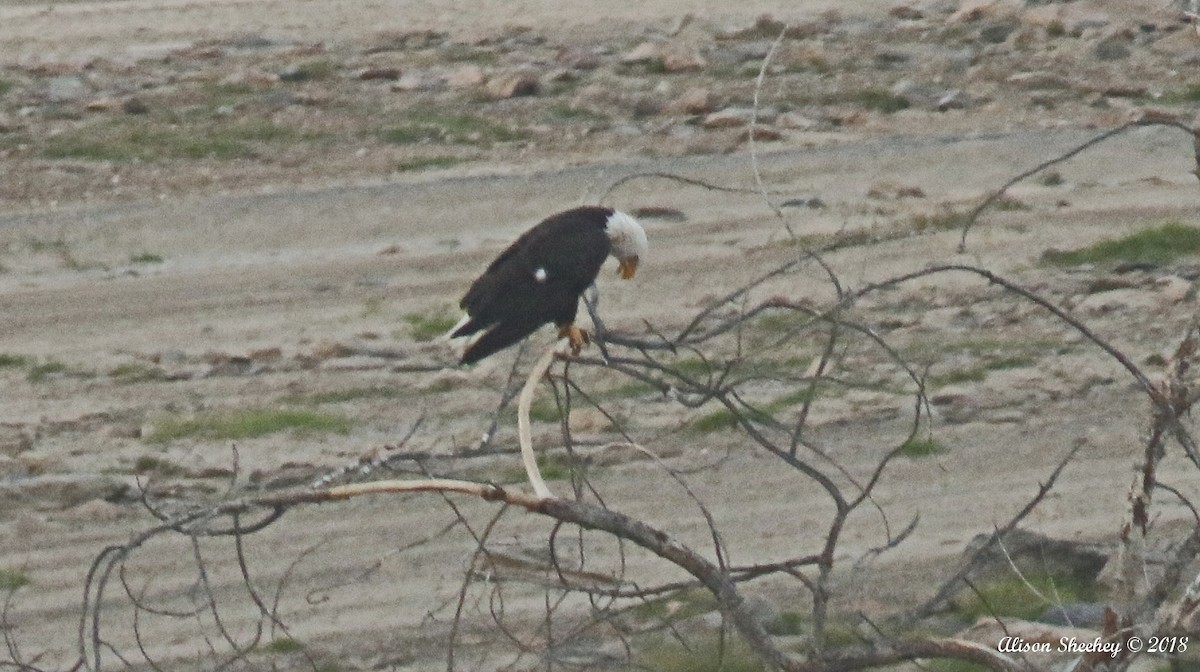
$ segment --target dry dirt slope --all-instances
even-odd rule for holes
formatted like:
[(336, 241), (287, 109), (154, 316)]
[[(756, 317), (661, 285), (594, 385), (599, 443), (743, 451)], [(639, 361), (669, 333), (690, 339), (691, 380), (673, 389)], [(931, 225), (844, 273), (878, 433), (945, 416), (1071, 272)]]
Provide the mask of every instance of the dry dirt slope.
[[(351, 420), (349, 434), (285, 433), (236, 442), (243, 475), (315, 474), (345, 464), (373, 447), (396, 441), (421, 413), (427, 419), (407, 447), (442, 454), (477, 441), (507, 370), (506, 361), (465, 372), (435, 370), (447, 353), (413, 341), (402, 317), (448, 306), (496, 248), (540, 214), (572, 203), (562, 196), (630, 172), (658, 167), (725, 183), (748, 183), (744, 157), (625, 165), (526, 175), (447, 179), (9, 216), (8, 234), (61, 231), (81, 268), (5, 275), (6, 351), (43, 363), (53, 357), (64, 369), (31, 381), (32, 364), (5, 369), (4, 421), (11, 432), (9, 497), (0, 565), (29, 577), (10, 616), (24, 652), (46, 652), (45, 662), (71, 660), (83, 573), (100, 547), (150, 523), (137, 505), (87, 503), (133, 470), (155, 469), (166, 505), (219, 494), (231, 457), (228, 441), (196, 439), (149, 442), (150, 432), (168, 419), (233, 407), (312, 404)], [(890, 339), (920, 354), (922, 346), (954, 352), (949, 362), (934, 358), (934, 373), (974, 367), (967, 341), (1026, 357), (1018, 367), (946, 387), (934, 434), (951, 449), (945, 455), (895, 464), (875, 498), (894, 523), (921, 514), (917, 534), (841, 590), (842, 604), (866, 607), (927, 590), (929, 561), (947, 563), (968, 539), (1019, 507), (1066, 448), (1081, 439), (1088, 445), (1056, 494), (1034, 517), (1034, 526), (1061, 537), (1108, 538), (1120, 517), (1145, 408), (1121, 370), (1040, 311), (1024, 307), (978, 282), (947, 276), (863, 302), (861, 319), (890, 326)], [(460, 532), (399, 553), (451, 521), (445, 508), (425, 498), (369, 501), (298, 511), (247, 543), (254, 574), (266, 591), (287, 575), (280, 612), (291, 633), (321, 659), (338, 658), (347, 670), (391, 660), (434, 666), (472, 543)], [(1017, 189), (1027, 208), (988, 215), (965, 257), (953, 254), (956, 233), (929, 233), (845, 249), (827, 258), (843, 280), (856, 286), (940, 261), (965, 261), (996, 269), (1065, 302), (1082, 302), (1095, 272), (1071, 273), (1033, 263), (1047, 247), (1066, 248), (1189, 214), (1198, 202), (1185, 148), (1168, 131), (1144, 130), (1097, 150), (1089, 162), (1063, 168), (1065, 184)], [(827, 208), (787, 212), (800, 232), (866, 228), (882, 235), (911, 224), (932, 200), (956, 203), (1085, 133), (1006, 137), (878, 141), (764, 156), (765, 178), (774, 189), (820, 195)], [(780, 226), (757, 197), (723, 195), (651, 181), (621, 190), (614, 202), (680, 208), (686, 222), (648, 221), (656, 254), (634, 284), (602, 279), (605, 310), (613, 324), (678, 327), (704, 302), (793, 255)], [(730, 459), (693, 477), (693, 486), (711, 507), (736, 562), (789, 556), (826, 514), (821, 495), (725, 430), (700, 435), (682, 428), (698, 415), (644, 394), (616, 402), (635, 438), (689, 469), (733, 450)], [(1140, 361), (1172, 346), (1192, 313), (1190, 299), (1175, 305), (1156, 278), (1189, 273), (1186, 265), (1154, 272), (1079, 314)], [(819, 407), (822, 439), (851, 470), (865, 469), (905, 431), (906, 396), (866, 394)], [(703, 519), (677, 493), (644, 494), (664, 476), (642, 461), (595, 471), (591, 477), (610, 503), (703, 546)], [(195, 576), (186, 544), (163, 541), (137, 555), (129, 569), (163, 606), (192, 602)], [(212, 622), (146, 617), (138, 625), (159, 659), (204, 656)], [(226, 543), (205, 544), (211, 575), (235, 635), (249, 637), (252, 615)], [(510, 513), (496, 539), (535, 549), (548, 529), (534, 518)], [(880, 542), (879, 518), (855, 518), (843, 549), (847, 562)], [(493, 230), (481, 231), (467, 217), (445, 221), (447, 203), (463, 203), (479, 222), (495, 202), (521, 204)], [(828, 297), (816, 268), (810, 268), (759, 291)], [(887, 174), (925, 191), (927, 199), (874, 201), (864, 197)], [(505, 606), (515, 624), (543, 608), (536, 589), (516, 583)], [(161, 250), (166, 261), (149, 269), (99, 268), (136, 250)], [(104, 626), (123, 650), (131, 646), (129, 615), (114, 603)], [(511, 456), (483, 463), (481, 477), (515, 479)], [(630, 565), (644, 580), (669, 578), (662, 567), (635, 556)], [(577, 373), (594, 390), (621, 383), (590, 371)], [(492, 507), (465, 502), (469, 517), (481, 526)], [(144, 378), (112, 374), (125, 364), (159, 372)], [(779, 492), (802, 514), (778, 519)], [(332, 211), (347, 226), (334, 238), (324, 224)], [(558, 442), (553, 422), (538, 430), (544, 447)], [(495, 633), (475, 635), (466, 642), (489, 651)], [(919, 566), (923, 581), (885, 580)], [(483, 634), (487, 608), (476, 604), (471, 612)], [(584, 442), (617, 438), (593, 426)], [(1186, 514), (1164, 503), (1164, 521)], [(258, 250), (238, 242), (276, 238)], [(503, 427), (498, 442), (511, 446), (511, 427)], [(1175, 460), (1183, 489), (1193, 480)]]
[[(38, 148), (63, 133), (127, 122), (122, 113), (37, 105), (59, 70), (115, 87), (154, 85), (152, 121), (167, 124), (190, 75), (201, 90), (230, 63), (146, 58), (227, 43), (230, 35), (263, 35), (287, 56), (228, 56), (237, 67), (274, 73), (320, 40), (336, 77), (296, 90), (274, 81), (237, 99), (234, 111), (251, 118), (282, 92), (296, 100), (280, 116), (284, 122), (324, 114), (331, 95), (344, 116), (372, 117), (369, 94), (395, 101), (410, 95), (353, 78), (377, 20), (356, 3), (134, 2), (0, 3), (0, 53), (16, 86), (0, 119), (7, 193), (0, 232), (0, 585), (18, 585), (4, 631), (39, 668), (62, 669), (73, 664), (85, 573), (99, 550), (155, 523), (129, 495), (134, 474), (150, 477), (153, 500), (168, 510), (225, 496), (236, 455), (238, 487), (307, 482), (396, 442), (423, 419), (404, 449), (434, 456), (425, 466), (442, 473), (519, 485), (513, 454), (452, 460), (488, 427), (513, 355), (463, 372), (424, 333), (446, 320), (470, 280), (512, 236), (549, 212), (599, 197), (608, 185), (633, 172), (666, 171), (747, 189), (754, 185), (747, 149), (735, 130), (702, 130), (667, 113), (631, 120), (632, 99), (575, 145), (534, 134), (537, 142), (447, 148), (471, 159), (465, 167), (401, 174), (371, 157), (416, 150), (372, 147), (365, 162), (349, 146), (239, 161), (116, 162), (48, 158)], [(1137, 6), (1154, 31), (1130, 24), (1125, 3), (1062, 3), (1082, 26), (1102, 14), (1112, 25), (1054, 37), (1027, 12), (1005, 43), (975, 44), (991, 22), (947, 25), (955, 6), (932, 2), (915, 24), (863, 2), (868, 18), (825, 16), (796, 53), (822, 55), (833, 71), (780, 71), (768, 82), (840, 82), (884, 93), (910, 74), (889, 69), (896, 51), (860, 38), (864, 27), (893, 29), (921, 74), (929, 59), (952, 67), (965, 42), (978, 58), (960, 77), (972, 104), (964, 111), (863, 112), (838, 100), (812, 130), (788, 131), (778, 145), (760, 143), (762, 177), (775, 205), (818, 197), (824, 207), (783, 206), (786, 222), (808, 242), (855, 241), (825, 260), (849, 288), (946, 261), (994, 269), (1062, 304), (1152, 372), (1194, 314), (1195, 259), (1118, 275), (1105, 266), (1064, 269), (1039, 264), (1041, 255), (1173, 221), (1192, 224), (1199, 201), (1190, 142), (1173, 129), (1138, 129), (1057, 169), (1060, 178), (1019, 185), (1006, 206), (985, 216), (964, 256), (943, 224), (1008, 176), (1083, 141), (1134, 104), (1185, 91), (1186, 50), (1168, 57), (1141, 44), (1144, 37), (1189, 37), (1148, 2)], [(945, 274), (866, 297), (848, 316), (872, 327), (931, 377), (939, 455), (893, 462), (873, 497), (886, 516), (864, 511), (850, 520), (837, 560), (834, 611), (877, 613), (927, 596), (970, 538), (1012, 515), (1070, 446), (1084, 447), (1028, 526), (1061, 538), (1111, 540), (1118, 529), (1146, 416), (1145, 401), (1122, 369), (1047, 314), (967, 275)], [(426, 497), (368, 499), (294, 511), (245, 542), (251, 585), (277, 608), (278, 623), (262, 619), (237, 568), (233, 542), (162, 537), (132, 556), (124, 578), (147, 605), (184, 616), (132, 612), (119, 584), (109, 586), (100, 631), (118, 652), (144, 668), (135, 635), (169, 669), (211, 668), (234, 653), (229, 641), (280, 640), (241, 663), (246, 668), (319, 669), (444, 669), (457, 593), (469, 576), (460, 666), (494, 670), (520, 654), (492, 620), (499, 585), (507, 627), (536, 643), (546, 606), (546, 522), (509, 511), (491, 534), (498, 563), (467, 574), (475, 542), (441, 499)], [(816, 552), (830, 511), (825, 496), (722, 424), (713, 405), (689, 410), (612, 372), (577, 366), (571, 376), (617, 417), (634, 440), (665, 457), (709, 508), (735, 565)], [(675, 208), (684, 218), (646, 218), (654, 252), (633, 284), (602, 276), (603, 313), (614, 329), (673, 331), (714, 299), (798, 254), (763, 199), (647, 179), (628, 184), (606, 198), (614, 206)], [(618, 61), (645, 36), (660, 41), (683, 14), (681, 2), (610, 3), (565, 14), (555, 3), (523, 2), (520, 20), (554, 47), (584, 38), (607, 47), (595, 77), (655, 102), (696, 84), (728, 87), (742, 103), (752, 90), (746, 73), (667, 75)], [(858, 344), (842, 353), (840, 372), (855, 385), (814, 405), (811, 435), (848, 476), (861, 479), (907, 432), (913, 406), (903, 374), (876, 350)], [(610, 505), (650, 521), (700, 549), (712, 545), (702, 514), (659, 467), (607, 446), (623, 437), (592, 411), (572, 425), (592, 483)], [(510, 35), (511, 6), (392, 1), (368, 6), (401, 27), (450, 31), (448, 44), (395, 59), (441, 58), (457, 49), (510, 66), (488, 40)], [(243, 409), (297, 414), (308, 428), (236, 439), (187, 434), (188, 423)], [(822, 270), (811, 263), (752, 292), (749, 303), (777, 295), (826, 305), (833, 293)], [(695, 31), (747, 25), (778, 3), (688, 3)], [(817, 350), (806, 340), (762, 348), (781, 322), (765, 321), (746, 337), (762, 361), (802, 371)], [(585, 631), (553, 653), (594, 664), (624, 659), (606, 632)], [(794, 418), (795, 387), (770, 379), (746, 386), (751, 399)], [(683, 578), (660, 563), (630, 552), (626, 576), (646, 584)], [(517, 118), (530, 109), (452, 91), (442, 103)], [(804, 595), (778, 581), (748, 587), (786, 612), (805, 611)], [(916, 530), (900, 547), (857, 567), (863, 554), (919, 514)], [(613, 544), (587, 536), (588, 571), (616, 572)], [(1198, 494), (1194, 471), (1172, 454), (1163, 478), (1186, 494)], [(542, 407), (535, 437), (547, 454), (562, 443), (552, 411)], [(1135, 54), (1111, 64), (1094, 55), (1108, 29)], [(709, 55), (765, 52), (771, 40), (716, 43)], [(491, 504), (459, 501), (476, 533), (497, 511)], [(1159, 527), (1168, 530), (1191, 515), (1175, 502), (1161, 501)], [(198, 552), (220, 611), (217, 624), (195, 566)], [(494, 445), (512, 449), (512, 417), (506, 414)], [(828, 3), (808, 2), (785, 18), (812, 19)], [(577, 99), (551, 88), (530, 107)], [(558, 614), (564, 624), (585, 611), (574, 598)], [(1080, 77), (1067, 83), (1040, 68), (1066, 68)], [(727, 358), (730, 340), (703, 354)], [(542, 665), (535, 652), (516, 667)], [(686, 352), (672, 362), (695, 368)]]

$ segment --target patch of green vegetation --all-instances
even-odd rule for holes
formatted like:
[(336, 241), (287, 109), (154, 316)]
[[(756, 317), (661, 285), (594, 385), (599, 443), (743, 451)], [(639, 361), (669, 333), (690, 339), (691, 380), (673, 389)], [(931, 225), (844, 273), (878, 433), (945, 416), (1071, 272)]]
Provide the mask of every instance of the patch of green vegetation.
[(315, 139), (318, 135), (302, 133), (293, 128), (258, 119), (246, 119), (223, 123), (156, 126), (144, 123), (136, 125), (126, 121), (83, 126), (49, 138), (41, 151), (45, 157), (115, 162), (148, 161), (160, 159), (211, 159), (226, 160), (254, 157), (255, 145), (265, 143), (287, 143), (305, 139)]
[(136, 460), (133, 468), (134, 474), (154, 474), (159, 476), (168, 477), (181, 476), (186, 474), (186, 469), (178, 465), (155, 456), (149, 455), (143, 455)]
[(611, 120), (610, 116), (582, 106), (574, 106), (568, 103), (562, 102), (550, 108), (550, 112), (553, 117), (566, 121), (577, 122), (583, 122), (606, 123)]
[(901, 447), (899, 454), (906, 457), (917, 458), (925, 457), (943, 454), (948, 452), (949, 448), (939, 441), (931, 437), (913, 437), (905, 442)]
[(0, 368), (23, 367), (27, 365), (29, 360), (23, 356), (4, 353), (0, 353)]
[(452, 316), (447, 316), (444, 311), (426, 313), (414, 313), (406, 315), (402, 318), (408, 325), (410, 334), (415, 341), (422, 342), (428, 342), (440, 337), (454, 327), (458, 320)]
[(1072, 266), (1091, 263), (1129, 262), (1159, 264), (1168, 263), (1182, 256), (1200, 253), (1200, 228), (1174, 223), (1168, 223), (1158, 227), (1137, 232), (1121, 238), (1104, 240), (1083, 248), (1067, 251), (1050, 250), (1043, 254), (1042, 259), (1049, 264), (1063, 266)]
[(1166, 93), (1157, 101), (1164, 104), (1183, 104), (1200, 102), (1200, 84), (1192, 84), (1184, 89)]
[(297, 641), (288, 637), (282, 637), (273, 640), (264, 647), (264, 650), (270, 653), (281, 654), (286, 654), (295, 653), (303, 650), (303, 646)]
[(619, 386), (615, 388), (605, 391), (600, 397), (606, 400), (623, 399), (638, 399), (653, 394), (661, 394), (659, 389), (647, 383), (639, 381), (634, 381)]
[(558, 406), (552, 399), (543, 397), (535, 400), (530, 407), (529, 416), (532, 421), (558, 423), (561, 419), (562, 415)]
[(150, 443), (163, 443), (182, 438), (192, 437), (211, 440), (232, 440), (258, 437), (282, 431), (291, 430), (345, 434), (349, 432), (352, 425), (351, 421), (343, 416), (300, 409), (281, 409), (251, 408), (245, 409), (204, 413), (190, 419), (174, 418), (165, 420), (158, 424), (146, 439)]
[(984, 366), (987, 370), (1004, 370), (1030, 367), (1036, 364), (1037, 360), (1028, 356), (1014, 355), (993, 360), (986, 362)]
[(297, 65), (289, 74), (289, 78), (295, 81), (318, 81), (330, 79), (336, 72), (336, 65), (331, 61), (327, 59), (315, 59)]
[(1046, 25), (1045, 33), (1047, 37), (1053, 39), (1065, 36), (1067, 32), (1065, 24), (1060, 20), (1055, 19)]
[(702, 588), (691, 588), (673, 592), (661, 597), (646, 600), (630, 609), (630, 614), (641, 620), (659, 622), (675, 622), (717, 610), (719, 605), (712, 593)]
[(378, 131), (378, 135), (382, 141), (395, 144), (441, 143), (489, 146), (495, 143), (516, 141), (529, 137), (526, 132), (512, 129), (508, 126), (476, 115), (458, 112), (434, 112), (416, 110), (402, 115), (394, 122)]
[(845, 100), (870, 110), (889, 114), (909, 108), (910, 104), (906, 98), (893, 94), (889, 91), (881, 89), (865, 89), (848, 93)]
[(774, 636), (791, 636), (804, 634), (807, 630), (809, 622), (808, 615), (798, 612), (791, 611), (781, 612), (778, 619), (768, 624), (766, 628), (767, 632)]
[(456, 62), (466, 62), (484, 64), (495, 63), (498, 59), (497, 52), (487, 49), (481, 49), (468, 44), (456, 43), (457, 44), (446, 45), (437, 52), (440, 59)]
[(66, 240), (62, 237), (48, 240), (30, 237), (25, 239), (25, 244), (31, 253), (47, 253), (58, 257), (64, 267), (73, 270), (80, 270), (86, 267), (75, 256)]
[(1097, 585), (1072, 577), (1056, 577), (1044, 574), (1025, 574), (1025, 581), (1014, 575), (978, 584), (978, 594), (970, 593), (957, 608), (959, 616), (968, 622), (973, 622), (981, 616), (994, 615), (1034, 620), (1051, 604), (1078, 602), (1093, 602), (1099, 597)]
[(964, 368), (956, 369), (940, 374), (929, 376), (928, 383), (935, 388), (950, 385), (971, 382), (981, 382), (985, 380), (987, 369), (980, 367), (978, 368)]
[(1008, 196), (1003, 196), (992, 202), (991, 207), (998, 211), (1004, 212), (1007, 211), (1026, 211), (1031, 210), (1030, 206), (1016, 198)]
[[(730, 429), (736, 429), (739, 425), (738, 419), (733, 412), (726, 408), (721, 408), (700, 417), (690, 423), (689, 428), (697, 433), (707, 433)], [(771, 423), (775, 421), (771, 413), (760, 409), (742, 409), (741, 413), (751, 422), (764, 423)]]
[(12, 592), (31, 583), (30, 578), (26, 573), (16, 570), (0, 569), (0, 591)]
[(469, 158), (443, 155), (441, 156), (414, 157), (400, 161), (393, 168), (398, 172), (414, 172), (429, 169), (434, 169), (447, 168), (470, 160)]
[(160, 264), (164, 262), (164, 258), (160, 255), (148, 252), (145, 252), (134, 255), (132, 255), (130, 259), (130, 263), (135, 264)]
[(15, 87), (15, 83), (11, 80), (5, 79), (0, 79), (0, 96), (1, 96), (7, 93)]
[(375, 386), (346, 389), (307, 395), (287, 395), (279, 399), (280, 403), (291, 404), (318, 405), (350, 402), (369, 399), (394, 399), (403, 398), (410, 395), (409, 391), (396, 387)]
[(157, 380), (161, 380), (165, 378), (163, 370), (157, 367), (139, 363), (127, 363), (116, 366), (107, 373), (108, 377), (119, 379), (123, 382), (140, 382)]
[(766, 668), (745, 642), (736, 636), (726, 637), (723, 642), (714, 634), (710, 640), (687, 646), (672, 638), (646, 646), (635, 655), (635, 668), (659, 672), (762, 672)]
[(29, 382), (34, 383), (42, 382), (52, 375), (66, 372), (67, 368), (65, 364), (52, 358), (31, 367), (26, 377)]
[(1065, 181), (1061, 173), (1054, 171), (1048, 171), (1039, 178), (1039, 182), (1044, 186), (1051, 187), (1063, 185)]
[(811, 387), (806, 384), (792, 392), (773, 400), (764, 407), (768, 412), (777, 412), (795, 406), (801, 405), (810, 402), (818, 396), (819, 392), (819, 386), (815, 387)]

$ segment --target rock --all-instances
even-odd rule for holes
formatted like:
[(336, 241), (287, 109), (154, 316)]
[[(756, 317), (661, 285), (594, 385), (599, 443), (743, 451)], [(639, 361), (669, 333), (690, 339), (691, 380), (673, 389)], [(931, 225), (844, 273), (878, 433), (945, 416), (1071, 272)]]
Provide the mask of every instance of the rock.
[(142, 99), (135, 96), (131, 96), (123, 100), (121, 104), (121, 108), (124, 113), (130, 115), (139, 115), (148, 113), (150, 109), (146, 102)]
[(1100, 292), (1089, 295), (1074, 306), (1074, 311), (1096, 315), (1101, 315), (1116, 312), (1147, 310), (1156, 306), (1158, 299), (1153, 293), (1138, 289), (1115, 289), (1113, 290)]
[(750, 123), (754, 116), (754, 111), (750, 108), (728, 108), (708, 114), (701, 123), (704, 128), (731, 128), (744, 126)]
[(701, 70), (707, 66), (707, 61), (699, 52), (693, 51), (674, 51), (666, 53), (662, 60), (663, 69), (669, 73), (695, 72)]
[(1101, 61), (1111, 61), (1124, 59), (1130, 56), (1130, 50), (1123, 39), (1116, 37), (1111, 37), (1100, 42), (1095, 46), (1093, 53), (1096, 58)]
[(1059, 74), (1047, 71), (1029, 71), (1012, 74), (1005, 81), (1012, 84), (1017, 84), (1028, 90), (1051, 89), (1067, 89), (1071, 87), (1070, 80)]
[(438, 73), (425, 71), (405, 73), (390, 85), (390, 90), (401, 92), (432, 92), (444, 90), (447, 86), (446, 78)]
[(393, 81), (399, 79), (402, 73), (400, 69), (395, 67), (370, 67), (359, 71), (356, 75), (356, 79), (369, 81), (372, 80), (386, 80)]
[(1165, 305), (1174, 305), (1194, 296), (1193, 283), (1183, 278), (1176, 276), (1166, 276), (1156, 280), (1155, 285), (1159, 292), (1159, 298), (1161, 303)]
[(620, 62), (625, 65), (644, 65), (663, 60), (663, 51), (660, 43), (650, 42), (643, 42), (621, 56)]
[(91, 112), (102, 112), (111, 111), (117, 108), (119, 104), (115, 99), (105, 97), (91, 100), (84, 104), (84, 110)]
[(707, 114), (712, 112), (716, 109), (717, 103), (716, 98), (708, 88), (696, 87), (687, 90), (672, 103), (671, 107), (688, 114)]
[[(1038, 533), (1017, 528), (1010, 531), (1001, 539), (1001, 544), (994, 544), (980, 556), (978, 567), (983, 576), (1011, 577), (1013, 563), (1026, 575), (1047, 574), (1060, 577), (1069, 577), (1085, 583), (1092, 583), (1097, 579), (1113, 554), (1110, 546), (1089, 542), (1054, 539)], [(967, 545), (963, 555), (973, 555), (986, 544), (993, 534), (981, 534), (974, 537)]]
[(1058, 605), (1053, 605), (1047, 608), (1038, 619), (1041, 622), (1054, 625), (1097, 628), (1102, 626), (1107, 606), (1097, 603), (1066, 603)]
[(981, 41), (992, 44), (999, 44), (1005, 42), (1019, 24), (1014, 21), (1001, 21), (988, 23), (981, 28), (979, 35)]
[(954, 109), (965, 109), (969, 102), (964, 94), (959, 89), (954, 89), (945, 94), (936, 102), (935, 109), (942, 112)]
[(503, 75), (493, 78), (487, 85), (488, 93), (495, 98), (504, 99), (527, 96), (537, 96), (541, 90), (540, 81), (536, 75), (525, 72), (518, 72)]
[(241, 69), (231, 73), (219, 80), (219, 84), (226, 86), (241, 86), (264, 87), (270, 86), (280, 81), (280, 78), (278, 74), (256, 70), (246, 69)]
[(783, 140), (784, 135), (779, 131), (772, 128), (760, 126), (756, 126), (742, 130), (738, 135), (735, 140), (738, 144), (750, 141), (751, 136), (755, 142), (770, 142)]
[(795, 112), (785, 112), (777, 116), (774, 123), (778, 127), (783, 129), (806, 130), (815, 130), (822, 126), (821, 122), (810, 118)]
[(888, 13), (893, 17), (902, 20), (914, 21), (923, 19), (924, 15), (921, 11), (911, 6), (906, 5), (902, 5), (891, 8)]
[(579, 48), (564, 47), (558, 51), (555, 58), (556, 62), (567, 67), (578, 70), (591, 70), (599, 67), (601, 62), (599, 56), (592, 51)]
[(321, 362), (317, 368), (324, 371), (368, 371), (388, 368), (392, 362), (387, 359), (376, 357), (360, 355), (330, 359)]
[(90, 87), (79, 76), (59, 76), (51, 78), (47, 85), (47, 99), (53, 103), (65, 103), (78, 102), (92, 93)]
[(956, 11), (949, 16), (947, 21), (951, 23), (969, 23), (984, 20), (1016, 15), (1022, 10), (1023, 0), (963, 0)]
[(487, 77), (481, 68), (475, 65), (464, 65), (449, 73), (446, 78), (446, 83), (449, 88), (454, 89), (461, 89), (474, 88), (482, 85), (487, 81)]

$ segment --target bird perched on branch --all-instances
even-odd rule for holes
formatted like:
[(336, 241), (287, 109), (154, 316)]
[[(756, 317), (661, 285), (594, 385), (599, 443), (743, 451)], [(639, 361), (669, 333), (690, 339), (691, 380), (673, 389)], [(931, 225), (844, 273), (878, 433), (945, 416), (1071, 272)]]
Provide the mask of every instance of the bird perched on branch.
[(557, 326), (559, 337), (568, 339), (573, 353), (577, 354), (590, 337), (574, 323), (580, 297), (595, 281), (604, 262), (610, 254), (618, 259), (618, 272), (624, 280), (634, 277), (640, 259), (647, 251), (646, 233), (640, 224), (628, 214), (605, 207), (585, 206), (553, 214), (523, 234), (496, 258), (474, 282), (459, 304), (467, 314), (446, 336), (450, 338), (471, 337), (461, 357), (462, 364), (473, 363), (516, 343), (543, 325), (552, 322)]

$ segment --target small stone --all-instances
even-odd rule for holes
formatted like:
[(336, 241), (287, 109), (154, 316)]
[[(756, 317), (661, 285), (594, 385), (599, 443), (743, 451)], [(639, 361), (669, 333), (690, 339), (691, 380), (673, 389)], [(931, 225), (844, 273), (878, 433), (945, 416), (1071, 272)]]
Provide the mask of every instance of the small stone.
[(755, 126), (741, 131), (736, 138), (736, 142), (741, 143), (748, 142), (752, 137), (755, 142), (770, 142), (782, 140), (784, 136), (781, 132), (775, 129), (761, 126)]
[(447, 82), (445, 78), (436, 73), (426, 71), (405, 73), (397, 80), (392, 83), (390, 87), (391, 91), (412, 92), (426, 92), (439, 91), (446, 88)]
[(84, 110), (91, 112), (104, 112), (114, 110), (118, 105), (117, 101), (111, 98), (99, 98), (88, 101), (84, 106)]
[(359, 71), (356, 76), (358, 80), (386, 80), (393, 81), (399, 79), (402, 73), (399, 68), (391, 67), (371, 67)]
[(91, 94), (91, 90), (81, 78), (76, 76), (59, 76), (51, 79), (47, 86), (47, 99), (53, 103), (65, 103), (76, 102)]
[(482, 85), (487, 81), (487, 77), (479, 66), (473, 65), (465, 65), (449, 73), (446, 78), (446, 83), (449, 88), (454, 89), (463, 89), (474, 88)]
[(822, 124), (815, 120), (795, 112), (785, 112), (777, 116), (774, 123), (777, 127), (785, 129), (804, 130), (815, 130)]
[(671, 73), (693, 72), (701, 70), (707, 66), (707, 62), (702, 55), (697, 52), (672, 52), (666, 54), (662, 60), (663, 68), (666, 72)]
[(893, 7), (889, 11), (889, 15), (897, 19), (913, 21), (924, 19), (924, 14), (919, 10), (911, 6), (905, 5)]
[(1155, 284), (1159, 292), (1160, 301), (1165, 305), (1173, 305), (1184, 301), (1194, 294), (1193, 289), (1193, 283), (1183, 278), (1176, 276), (1166, 276), (1156, 280)]
[(1103, 40), (1097, 44), (1093, 51), (1094, 55), (1098, 60), (1107, 61), (1120, 60), (1129, 57), (1131, 52), (1124, 40), (1116, 37)]
[(704, 128), (732, 128), (744, 126), (750, 123), (754, 116), (754, 111), (750, 108), (728, 108), (708, 114), (701, 123)]
[(715, 97), (709, 89), (701, 87), (689, 89), (673, 102), (672, 107), (688, 114), (707, 114), (713, 112), (716, 108), (717, 102)]
[(135, 96), (131, 96), (123, 100), (121, 104), (121, 109), (125, 114), (134, 115), (139, 115), (149, 113), (149, 107), (144, 100)]
[(592, 51), (576, 48), (564, 48), (559, 50), (556, 56), (556, 62), (567, 67), (578, 70), (591, 70), (600, 66), (600, 59), (598, 55)]
[(938, 99), (935, 108), (939, 111), (943, 112), (954, 109), (964, 109), (967, 105), (966, 96), (959, 90), (955, 89), (948, 92)]
[(530, 73), (512, 73), (497, 77), (488, 82), (487, 88), (489, 93), (496, 98), (505, 99), (517, 97), (536, 96), (541, 92), (541, 85), (537, 76)]
[(999, 44), (1005, 42), (1012, 33), (1019, 25), (1015, 22), (1004, 21), (992, 23), (984, 26), (980, 29), (980, 37), (981, 41), (993, 44)]
[(656, 61), (661, 61), (663, 57), (661, 46), (657, 43), (653, 42), (643, 42), (631, 50), (621, 57), (620, 62), (626, 65), (632, 65), (647, 64)]
[(1035, 90), (1040, 89), (1065, 89), (1070, 88), (1071, 84), (1070, 80), (1058, 74), (1047, 71), (1027, 71), (1014, 74), (1005, 79), (1008, 83), (1021, 85), (1025, 89)]

